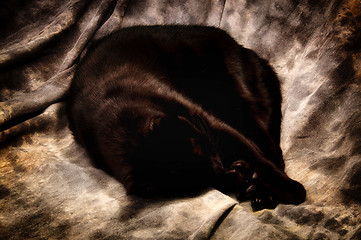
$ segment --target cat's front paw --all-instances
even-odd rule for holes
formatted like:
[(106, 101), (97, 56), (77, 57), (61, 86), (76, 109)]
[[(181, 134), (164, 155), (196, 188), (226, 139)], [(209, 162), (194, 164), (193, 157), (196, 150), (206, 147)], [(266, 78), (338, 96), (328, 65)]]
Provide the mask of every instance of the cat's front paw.
[(229, 168), (229, 170), (225, 172), (223, 180), (223, 186), (222, 188), (227, 191), (234, 192), (244, 195), (251, 182), (253, 172), (250, 167), (250, 165), (246, 162), (242, 160), (238, 160), (238, 161), (233, 162)]
[(246, 196), (251, 198), (251, 203), (253, 210), (258, 211), (264, 209), (274, 209), (279, 203), (286, 204), (299, 204), (305, 201), (306, 197), (306, 192), (302, 184), (294, 180), (290, 179), (282, 185), (274, 187), (270, 187), (258, 180), (257, 174), (253, 174), (256, 176), (252, 178), (252, 183), (246, 191)]
[(276, 208), (279, 203), (280, 203), (273, 195), (270, 191), (261, 185), (257, 185), (257, 187), (255, 187), (253, 194), (251, 198), (251, 204), (252, 208), (254, 211), (258, 211), (264, 209), (272, 209)]
[(252, 208), (254, 211), (258, 211), (264, 209), (273, 209), (280, 203), (268, 189), (263, 185), (262, 185), (256, 172), (254, 172), (252, 178), (248, 187), (245, 191), (239, 192), (238, 191), (237, 198), (240, 201), (251, 200), (251, 204)]
[(252, 208), (254, 211), (258, 211), (264, 209), (274, 209), (279, 203), (279, 201), (275, 199), (271, 192), (264, 186), (260, 183), (257, 173), (253, 173), (253, 175), (249, 185), (245, 191), (238, 192), (237, 195), (237, 199), (240, 201), (251, 200), (251, 204)]

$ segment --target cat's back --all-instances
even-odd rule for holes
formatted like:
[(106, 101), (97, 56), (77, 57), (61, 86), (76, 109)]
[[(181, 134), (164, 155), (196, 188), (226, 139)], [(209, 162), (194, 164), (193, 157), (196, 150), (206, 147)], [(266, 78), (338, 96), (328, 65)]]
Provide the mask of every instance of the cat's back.
[[(90, 51), (94, 51), (96, 55), (104, 59), (108, 58), (117, 63), (122, 63), (124, 60), (129, 61), (136, 60), (138, 63), (140, 56), (151, 56), (147, 54), (154, 54), (159, 51), (170, 54), (180, 54), (184, 51), (190, 51), (191, 49), (199, 54), (207, 54), (207, 50), (225, 49), (231, 47), (237, 46), (237, 43), (224, 31), (218, 28), (206, 26), (196, 26), (170, 25), (165, 26), (136, 26), (122, 29), (101, 40), (92, 46)], [(113, 59), (114, 56), (121, 56), (126, 57), (126, 59), (120, 58)]]
[[(159, 74), (166, 69), (177, 71), (189, 71), (191, 67), (202, 67), (198, 65), (201, 61), (204, 67), (208, 65), (212, 60), (221, 59), (232, 54), (237, 51), (238, 45), (226, 32), (215, 27), (197, 26), (177, 26), (140, 26), (125, 28), (104, 38), (92, 45), (85, 56), (82, 60), (75, 76), (74, 84), (80, 88), (98, 83), (104, 75), (109, 77), (116, 75), (119, 71), (120, 67), (127, 65), (138, 71), (142, 69), (150, 72)], [(220, 63), (213, 63), (213, 67)], [(86, 80), (82, 76), (87, 76)]]

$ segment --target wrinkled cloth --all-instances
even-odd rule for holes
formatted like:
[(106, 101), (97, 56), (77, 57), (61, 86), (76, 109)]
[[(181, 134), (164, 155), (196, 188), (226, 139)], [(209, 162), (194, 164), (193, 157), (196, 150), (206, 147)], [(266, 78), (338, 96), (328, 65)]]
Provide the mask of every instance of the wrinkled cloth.
[[(361, 239), (361, 4), (359, 0), (337, 1), (304, 1), (276, 0), (272, 1), (248, 0), (183, 0), (179, 1), (101, 0), (34, 1), (6, 0), (0, 3), (0, 222), (0, 239)], [(281, 141), (288, 175), (303, 184), (307, 191), (307, 199), (302, 205), (280, 205), (275, 209), (252, 212), (249, 201), (239, 203), (231, 197), (212, 189), (205, 189), (200, 195), (170, 199), (144, 199), (126, 195), (124, 188), (120, 183), (92, 165), (86, 153), (74, 140), (68, 126), (64, 100), (79, 58), (86, 50), (90, 43), (123, 27), (155, 24), (198, 24), (219, 27), (227, 31), (242, 45), (255, 51), (270, 62), (281, 80), (283, 99), (282, 109), (283, 115)]]

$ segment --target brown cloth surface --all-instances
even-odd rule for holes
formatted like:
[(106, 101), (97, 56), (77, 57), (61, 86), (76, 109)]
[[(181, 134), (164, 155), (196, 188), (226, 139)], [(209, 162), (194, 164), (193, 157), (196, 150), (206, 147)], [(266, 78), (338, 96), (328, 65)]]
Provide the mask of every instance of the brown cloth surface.
[[(306, 1), (276, 0), (272, 1), (248, 0), (173, 0), (167, 1), (145, 0), (102, 0), (35, 1), (5, 0), (0, 3), (0, 230), (0, 239), (361, 239), (361, 4), (359, 0), (337, 1)], [(122, 185), (91, 165), (84, 151), (75, 143), (69, 130), (63, 100), (79, 57), (91, 42), (126, 26), (153, 24), (198, 24), (216, 26), (226, 30), (241, 44), (252, 49), (268, 60), (277, 72), (282, 82), (283, 101), (282, 146), (284, 153), (287, 173), (306, 187), (308, 194), (306, 202), (298, 206), (280, 204), (276, 209), (252, 212), (249, 202), (238, 203), (231, 198), (213, 189), (208, 189), (198, 196), (185, 198), (148, 200), (127, 196)]]

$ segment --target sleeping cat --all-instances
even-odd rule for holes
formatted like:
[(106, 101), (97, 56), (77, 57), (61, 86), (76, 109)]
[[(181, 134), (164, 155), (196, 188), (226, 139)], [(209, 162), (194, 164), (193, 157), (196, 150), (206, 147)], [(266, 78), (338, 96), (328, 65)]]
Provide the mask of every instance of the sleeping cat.
[(236, 192), (240, 200), (251, 199), (254, 210), (276, 207), (278, 203), (299, 204), (305, 200), (306, 192), (301, 184), (289, 178), (284, 171), (285, 167), (280, 146), (281, 96), (278, 78), (266, 61), (257, 56), (254, 52), (239, 45), (225, 32), (214, 27), (194, 26), (138, 26), (123, 29), (93, 44), (79, 64), (69, 90), (68, 111), (70, 126), (76, 140), (87, 149), (95, 164), (109, 173), (122, 183), (129, 194), (136, 194), (144, 197), (181, 195), (195, 193), (207, 187), (214, 187), (224, 192)]

